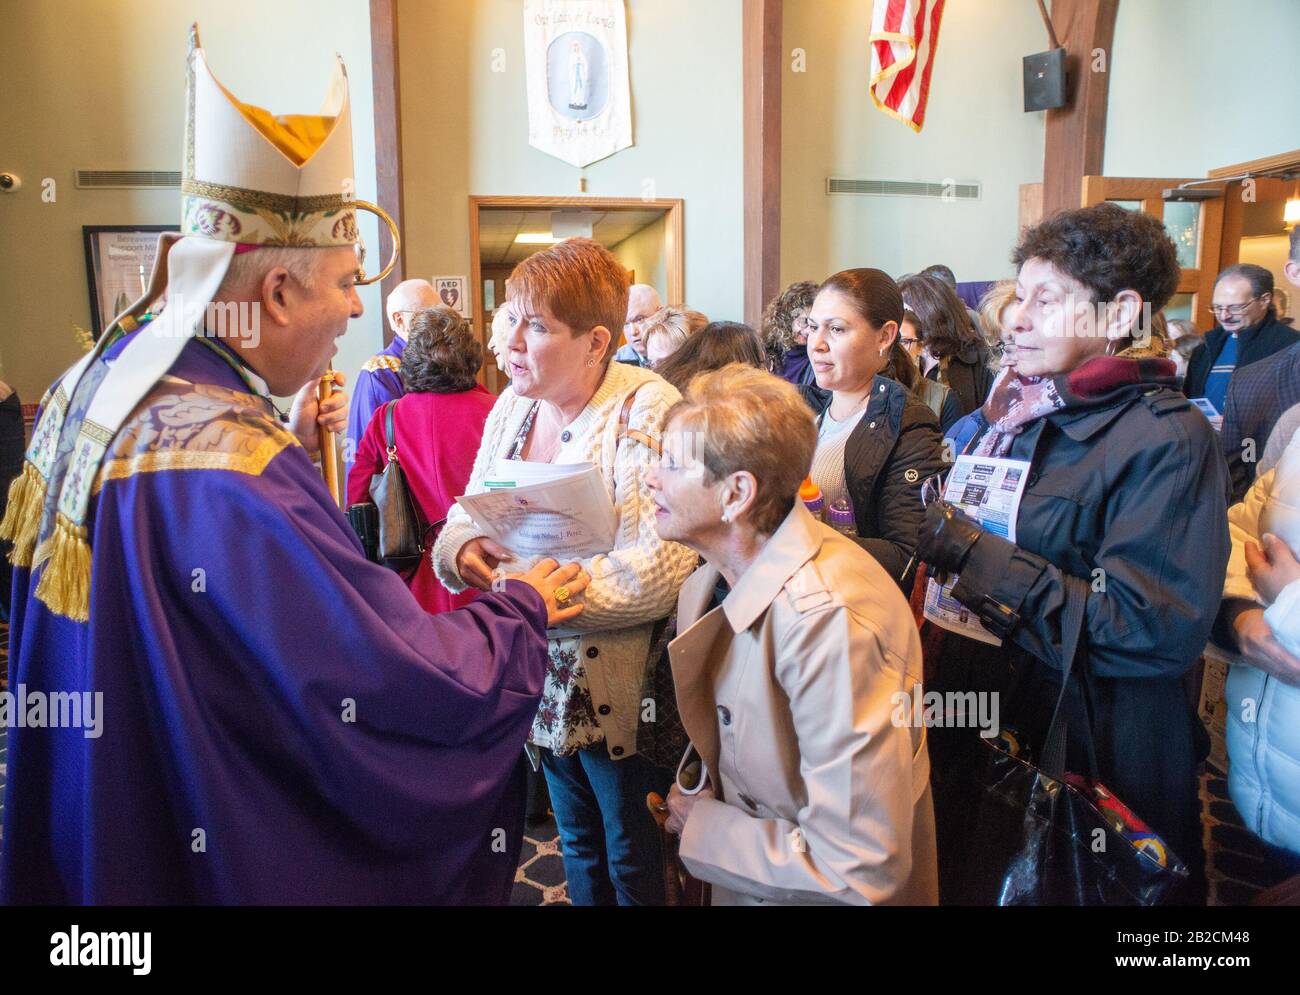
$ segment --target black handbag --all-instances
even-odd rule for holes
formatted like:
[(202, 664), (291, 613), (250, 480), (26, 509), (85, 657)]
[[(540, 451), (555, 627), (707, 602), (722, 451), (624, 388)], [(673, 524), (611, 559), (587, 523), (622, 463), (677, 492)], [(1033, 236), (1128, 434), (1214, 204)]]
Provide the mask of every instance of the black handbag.
[[(371, 478), (369, 489), (375, 511), (371, 515), (359, 510), (357, 517), (368, 531), (373, 530), (374, 560), (399, 572), (414, 572), (426, 550), (426, 536), (443, 523), (425, 524), (413, 498), (403, 469), (399, 463), (393, 425), (393, 410), (396, 402), (390, 402), (384, 409), (384, 429), (387, 461), (383, 470)], [(349, 512), (349, 519), (353, 518), (353, 511), (366, 506), (354, 506)], [(361, 535), (362, 543), (366, 544), (366, 535)]]
[(379, 523), (378, 510), (374, 503), (368, 501), (352, 505), (345, 511), (348, 521), (361, 543), (365, 557), (370, 562), (379, 563)]
[(1087, 778), (1065, 772), (1067, 720), (1064, 705), (1071, 678), (1085, 677), (1078, 662), (1080, 636), (1084, 627), (1087, 587), (1079, 578), (1067, 577), (1063, 623), (1063, 681), (1037, 767), (1005, 747), (980, 739), (985, 755), (974, 768), (979, 777), (969, 846), (960, 894), (951, 897), (961, 904), (996, 905), (1154, 905), (1177, 895), (1189, 876), (1185, 865), (1132, 812), (1099, 783), (1091, 728), (1081, 729), (1090, 770)]

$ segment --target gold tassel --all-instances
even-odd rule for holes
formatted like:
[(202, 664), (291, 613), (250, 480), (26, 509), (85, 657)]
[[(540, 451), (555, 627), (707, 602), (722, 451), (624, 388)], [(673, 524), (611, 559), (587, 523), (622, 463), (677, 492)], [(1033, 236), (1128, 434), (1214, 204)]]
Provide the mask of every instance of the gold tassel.
[(92, 555), (86, 526), (75, 525), (60, 513), (50, 535), (37, 550), (35, 559), (38, 565), (48, 559), (35, 592), (37, 598), (53, 612), (79, 622), (88, 621)]
[(0, 523), (0, 538), (13, 542), (13, 548), (9, 556), (11, 563), (19, 567), (31, 567), (33, 560), (33, 553), (45, 502), (46, 486), (39, 472), (30, 462), (24, 461), (22, 471), (10, 486), (5, 516)]

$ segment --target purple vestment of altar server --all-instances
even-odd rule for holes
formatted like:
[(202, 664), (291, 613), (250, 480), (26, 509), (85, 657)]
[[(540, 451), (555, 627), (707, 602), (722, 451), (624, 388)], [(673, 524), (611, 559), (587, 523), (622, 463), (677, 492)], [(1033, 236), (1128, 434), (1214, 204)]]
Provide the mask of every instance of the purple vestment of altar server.
[(399, 366), (407, 342), (396, 335), (383, 351), (366, 362), (359, 372), (350, 399), (348, 425), (346, 439), (344, 480), (350, 473), (357, 453), (375, 411), (390, 401), (400, 398), (405, 395), (405, 385), (398, 370), (392, 367)]
[[(42, 567), (15, 570), (10, 671), (12, 690), (103, 693), (98, 739), (79, 728), (10, 728), (0, 901), (17, 903), (452, 903), (500, 900), (513, 876), (522, 819), (507, 789), (538, 704), (546, 664), (545, 605), (534, 589), (515, 581), (466, 608), (436, 617), (423, 613), (397, 573), (368, 562), (305, 452), (216, 351), (191, 341), (167, 378), (157, 384), (116, 436), (103, 465), (89, 523), (93, 553), (89, 623), (55, 615), (33, 595)], [(75, 397), (68, 418), (80, 419)]]

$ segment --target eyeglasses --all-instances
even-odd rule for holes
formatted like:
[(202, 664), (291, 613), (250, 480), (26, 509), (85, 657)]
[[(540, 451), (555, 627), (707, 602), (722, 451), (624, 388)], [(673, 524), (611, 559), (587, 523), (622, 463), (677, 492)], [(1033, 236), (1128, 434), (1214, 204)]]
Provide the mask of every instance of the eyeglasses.
[(900, 344), (906, 349), (910, 349), (921, 345), (921, 340), (918, 338), (910, 338), (900, 337), (899, 340)]
[(945, 483), (946, 471), (940, 471), (925, 479), (922, 484), (920, 497), (923, 507), (927, 507), (932, 503), (942, 498)]
[(1269, 294), (1263, 294), (1252, 298), (1246, 302), (1230, 305), (1211, 305), (1208, 309), (1214, 316), (1235, 317), (1241, 316), (1254, 303)]

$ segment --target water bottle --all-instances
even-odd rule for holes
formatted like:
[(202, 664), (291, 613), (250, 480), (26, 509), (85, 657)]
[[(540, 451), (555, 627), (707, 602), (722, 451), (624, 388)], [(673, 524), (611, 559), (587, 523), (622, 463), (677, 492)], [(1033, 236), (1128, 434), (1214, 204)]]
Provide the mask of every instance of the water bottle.
[(828, 522), (831, 528), (849, 537), (857, 537), (857, 531), (854, 511), (850, 500), (847, 495), (842, 495), (834, 500), (829, 507)]
[(811, 480), (811, 477), (806, 477), (799, 489), (799, 497), (804, 503), (810, 513), (820, 521), (823, 517), (824, 499), (821, 489)]

